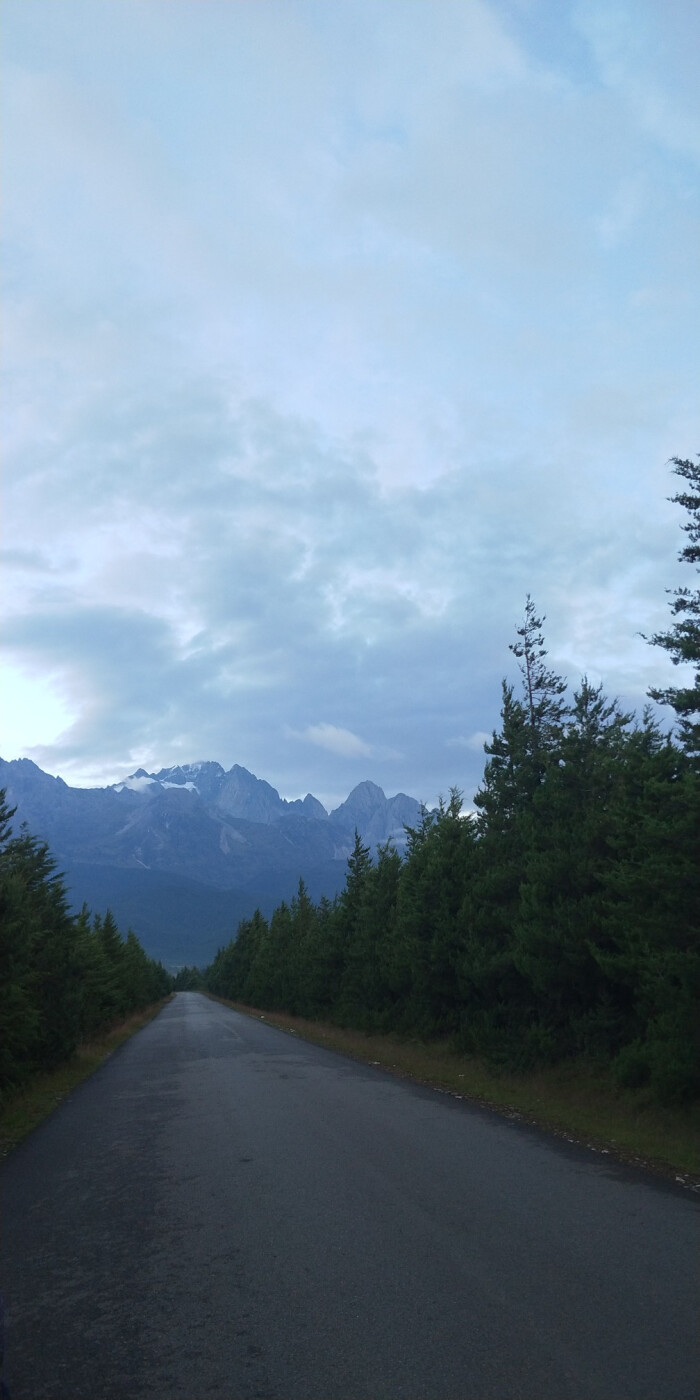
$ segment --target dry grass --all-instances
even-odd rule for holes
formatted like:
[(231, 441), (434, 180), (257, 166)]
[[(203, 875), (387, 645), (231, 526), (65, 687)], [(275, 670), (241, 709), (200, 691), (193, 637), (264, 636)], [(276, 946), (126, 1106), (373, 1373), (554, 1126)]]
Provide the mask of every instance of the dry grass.
[(58, 1104), (79, 1084), (88, 1077), (123, 1043), (152, 1019), (170, 998), (167, 998), (131, 1016), (125, 1021), (114, 1026), (102, 1036), (88, 1043), (81, 1044), (71, 1059), (53, 1070), (37, 1074), (5, 1099), (0, 1110), (0, 1158), (7, 1156), (10, 1151), (55, 1109)]
[(414, 1041), (342, 1028), (279, 1013), (270, 1013), (228, 1002), (238, 1010), (341, 1053), (377, 1065), (393, 1073), (479, 1103), (502, 1114), (538, 1124), (553, 1133), (646, 1166), (700, 1188), (700, 1124), (696, 1110), (682, 1107), (664, 1107), (653, 1102), (645, 1091), (618, 1090), (603, 1073), (583, 1064), (568, 1064), (517, 1075), (494, 1071), (481, 1061), (455, 1052), (446, 1043)]

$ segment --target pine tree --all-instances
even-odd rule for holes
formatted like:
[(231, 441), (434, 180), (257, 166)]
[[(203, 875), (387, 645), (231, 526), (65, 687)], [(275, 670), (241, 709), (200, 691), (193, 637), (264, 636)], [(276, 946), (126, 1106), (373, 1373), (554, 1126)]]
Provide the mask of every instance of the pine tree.
[(463, 1009), (460, 1037), (466, 1049), (488, 1054), (492, 1059), (516, 1063), (534, 1016), (533, 990), (515, 956), (515, 931), (520, 911), (521, 893), (538, 838), (532, 809), (549, 775), (558, 765), (568, 711), (565, 700), (566, 682), (549, 669), (542, 628), (544, 619), (537, 616), (532, 598), (527, 595), (524, 622), (516, 629), (519, 640), (510, 646), (522, 675), (522, 696), (516, 697), (513, 686), (504, 680), (500, 729), (485, 746), (487, 757), (482, 785), (475, 797), (478, 839), (474, 852), (473, 869), (460, 914), (461, 938), (460, 981)]
[(99, 936), (91, 921), (88, 905), (84, 904), (76, 918), (77, 953), (81, 972), (81, 1015), (80, 1020), (81, 1038), (88, 1040), (99, 1032), (113, 1018), (114, 1002), (110, 992), (112, 972)]
[(344, 1023), (351, 1024), (359, 1013), (360, 992), (357, 980), (358, 965), (365, 951), (369, 951), (367, 923), (366, 917), (368, 885), (372, 869), (370, 846), (364, 845), (356, 828), (353, 849), (348, 859), (345, 885), (335, 903), (332, 922), (332, 947), (335, 966), (332, 973), (335, 984), (332, 991), (335, 1015)]
[(326, 896), (322, 896), (313, 913), (313, 919), (309, 929), (304, 966), (304, 1014), (316, 1017), (326, 1017), (330, 1015), (337, 1000), (343, 965), (343, 952), (336, 935), (336, 917), (338, 905), (338, 897), (332, 903)]
[[(700, 586), (692, 590), (686, 587), (675, 590), (671, 610), (677, 620), (668, 631), (655, 634), (650, 640), (670, 653), (674, 666), (687, 663), (695, 667), (694, 683), (685, 686), (650, 689), (649, 695), (658, 702), (671, 705), (678, 716), (678, 728), (682, 744), (690, 755), (700, 760)], [(678, 493), (670, 499), (684, 508), (690, 517), (682, 527), (690, 542), (678, 553), (680, 561), (700, 566), (700, 456), (697, 462), (673, 458), (675, 474), (687, 480), (689, 489)]]
[(605, 876), (614, 857), (610, 848), (611, 810), (624, 765), (630, 717), (584, 677), (574, 699), (567, 730), (560, 743), (558, 761), (547, 768), (545, 780), (535, 795), (529, 817), (528, 852), (513, 931), (513, 960), (530, 990), (532, 1016), (520, 1042), (519, 1061), (523, 1064), (585, 1052), (607, 1051), (620, 1033), (619, 1017), (593, 950), (605, 944)]
[(555, 746), (561, 734), (566, 708), (565, 700), (566, 682), (545, 665), (547, 655), (542, 628), (545, 618), (537, 617), (534, 603), (528, 593), (526, 600), (525, 617), (522, 626), (516, 629), (520, 642), (510, 644), (509, 648), (518, 660), (523, 682), (523, 707), (528, 727), (529, 748), (533, 757), (541, 763), (547, 751)]
[(104, 956), (107, 972), (105, 991), (106, 1013), (108, 1020), (115, 1021), (129, 1010), (125, 984), (124, 943), (113, 915), (108, 908), (104, 917), (95, 915), (93, 924), (98, 941)]
[(290, 998), (289, 1009), (294, 1014), (312, 1017), (315, 1013), (314, 984), (315, 962), (318, 954), (317, 941), (317, 919), (315, 907), (308, 894), (304, 880), (300, 877), (297, 892), (291, 903), (290, 912), (292, 927), (292, 965), (290, 971)]
[(390, 999), (385, 973), (384, 949), (391, 943), (402, 860), (389, 842), (378, 848), (375, 863), (364, 866), (359, 893), (354, 909), (352, 924), (346, 936), (343, 972), (340, 993), (340, 1017), (345, 1022), (367, 1030), (377, 1028), (384, 1020)]
[(501, 727), (484, 746), (487, 757), (481, 788), (475, 793), (474, 802), (479, 814), (479, 828), (482, 833), (504, 831), (510, 827), (518, 812), (528, 805), (532, 795), (531, 773), (527, 760), (528, 753), (527, 720), (523, 704), (515, 698), (513, 686), (504, 680), (502, 686)]
[(201, 971), (196, 965), (180, 967), (173, 978), (172, 987), (173, 991), (184, 990), (200, 990), (203, 985), (203, 975)]
[(605, 873), (604, 941), (592, 950), (614, 992), (615, 1006), (626, 1015), (612, 1070), (621, 1083), (633, 1085), (649, 1082), (657, 1098), (664, 1102), (689, 1098), (700, 1093), (700, 866), (697, 859), (697, 834), (700, 827), (700, 778), (689, 757), (670, 740), (648, 713), (628, 737), (625, 756), (609, 812), (611, 860)]
[(23, 917), (29, 933), (31, 964), (29, 974), (29, 985), (33, 1007), (38, 1015), (38, 1039), (35, 1054), (36, 1064), (48, 1068), (71, 1056), (79, 1041), (81, 1005), (80, 978), (75, 921), (69, 912), (67, 897), (62, 878), (46, 843), (33, 835), (23, 825), (19, 835), (10, 842), (6, 853), (11, 867), (24, 886), (25, 898)]
[(0, 1021), (2, 1028), (0, 1039), (0, 1090), (5, 1089), (25, 1076), (33, 1059), (39, 1036), (39, 1014), (33, 1000), (31, 982), (32, 958), (32, 943), (26, 884), (13, 856), (12, 841), (12, 819), (17, 809), (7, 806), (5, 790), (0, 790)]
[(458, 1028), (460, 1017), (458, 970), (461, 953), (459, 914), (472, 873), (475, 836), (474, 822), (462, 814), (462, 794), (454, 787), (447, 802), (440, 798), (438, 807), (423, 823), (411, 845), (400, 874), (395, 923), (387, 960), (387, 970), (394, 1001), (392, 1017), (396, 1027), (425, 1034), (450, 1034)]
[[(275, 970), (270, 928), (266, 920), (257, 909), (251, 920), (246, 921), (244, 950), (247, 963), (247, 967), (239, 995), (244, 1002), (257, 1007), (271, 1007), (274, 984)], [(234, 958), (238, 947), (238, 938), (234, 945)], [(279, 906), (285, 911), (287, 906)]]

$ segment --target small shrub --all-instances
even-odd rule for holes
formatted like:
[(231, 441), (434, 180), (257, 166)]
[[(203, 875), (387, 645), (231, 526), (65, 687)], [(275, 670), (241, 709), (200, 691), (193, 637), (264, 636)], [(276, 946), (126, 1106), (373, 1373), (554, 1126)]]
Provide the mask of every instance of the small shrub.
[(614, 1080), (620, 1087), (633, 1089), (642, 1087), (649, 1083), (651, 1073), (648, 1050), (641, 1042), (637, 1041), (623, 1048), (613, 1063), (612, 1071)]

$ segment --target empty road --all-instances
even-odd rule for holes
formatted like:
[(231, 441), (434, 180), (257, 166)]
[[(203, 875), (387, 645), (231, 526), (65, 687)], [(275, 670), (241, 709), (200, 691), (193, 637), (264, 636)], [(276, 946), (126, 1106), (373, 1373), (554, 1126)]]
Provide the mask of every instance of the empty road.
[(181, 993), (8, 1158), (2, 1169), (2, 1289), (6, 1310), (6, 1378), (13, 1400), (206, 1400), (689, 1400), (697, 1395), (698, 1199), (586, 1150), (311, 1045), (192, 993)]

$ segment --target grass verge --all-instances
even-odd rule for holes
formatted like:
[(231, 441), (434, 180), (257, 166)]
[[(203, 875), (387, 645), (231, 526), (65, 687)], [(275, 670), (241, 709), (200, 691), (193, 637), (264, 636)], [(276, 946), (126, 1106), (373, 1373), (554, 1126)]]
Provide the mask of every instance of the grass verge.
[(494, 1070), (478, 1059), (454, 1052), (446, 1042), (423, 1042), (343, 1028), (280, 1013), (268, 1012), (226, 1001), (229, 1006), (303, 1038), (465, 1100), (472, 1101), (510, 1118), (535, 1124), (556, 1135), (674, 1178), (686, 1186), (700, 1190), (700, 1126), (696, 1108), (666, 1107), (653, 1102), (645, 1091), (618, 1089), (603, 1072), (577, 1062), (515, 1075)]
[(42, 1122), (75, 1087), (88, 1077), (122, 1044), (132, 1035), (153, 1019), (170, 998), (165, 998), (112, 1027), (100, 1037), (79, 1046), (73, 1058), (52, 1070), (36, 1074), (5, 1099), (0, 1108), (0, 1158), (6, 1157), (20, 1141)]

